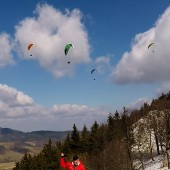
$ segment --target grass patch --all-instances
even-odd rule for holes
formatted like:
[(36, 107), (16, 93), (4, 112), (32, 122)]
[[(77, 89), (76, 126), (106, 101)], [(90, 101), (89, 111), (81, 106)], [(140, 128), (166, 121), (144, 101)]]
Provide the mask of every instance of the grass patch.
[[(22, 153), (16, 150), (12, 150), (13, 146), (14, 146), (17, 144), (13, 142), (6, 142), (4, 143), (0, 143), (0, 146), (3, 146), (5, 149), (5, 151), (1, 153), (0, 154), (0, 163), (16, 162), (17, 162), (21, 160), (25, 153)], [(19, 147), (24, 148), (28, 150), (28, 154), (29, 152), (32, 156), (38, 154), (42, 149), (42, 147), (39, 147), (32, 144), (34, 143), (29, 143), (29, 146), (27, 142), (27, 145), (23, 143), (24, 144), (20, 144), (16, 146)], [(1, 167), (0, 169), (1, 170)]]
[(15, 162), (11, 162), (7, 163), (0, 163), (0, 170), (12, 170), (15, 166)]

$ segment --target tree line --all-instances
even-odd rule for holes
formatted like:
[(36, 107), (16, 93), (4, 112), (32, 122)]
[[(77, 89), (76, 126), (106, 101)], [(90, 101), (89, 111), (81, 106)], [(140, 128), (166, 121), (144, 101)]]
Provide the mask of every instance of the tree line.
[(88, 130), (85, 124), (81, 131), (79, 131), (74, 123), (72, 130), (63, 141), (56, 141), (55, 143), (50, 140), (47, 144), (45, 144), (42, 150), (39, 154), (33, 155), (26, 153), (20, 162), (17, 162), (13, 170), (61, 170), (59, 163), (61, 152), (65, 153), (66, 162), (72, 160), (73, 155), (77, 154), (85, 166), (87, 170), (108, 170), (112, 169), (117, 170), (134, 170), (137, 163), (144, 170), (145, 168), (144, 161), (151, 158), (154, 162), (154, 156), (162, 154), (167, 162), (168, 167), (170, 168), (170, 152), (169, 154), (170, 146), (170, 93), (164, 94), (162, 92), (162, 95), (156, 99), (152, 100), (151, 104), (144, 103), (140, 109), (135, 109), (131, 110), (124, 107), (121, 112), (109, 113), (105, 123), (98, 123), (96, 120)]

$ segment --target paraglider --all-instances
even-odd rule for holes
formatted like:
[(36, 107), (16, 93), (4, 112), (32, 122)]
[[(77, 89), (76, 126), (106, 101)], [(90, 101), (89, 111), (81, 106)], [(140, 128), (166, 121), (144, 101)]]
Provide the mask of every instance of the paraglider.
[(28, 46), (28, 50), (30, 50), (34, 44), (30, 43)]
[(91, 71), (91, 75), (95, 70), (97, 69), (92, 69)]
[[(65, 55), (67, 55), (70, 49), (70, 48), (74, 48), (73, 44), (67, 44), (65, 47), (64, 51)], [(70, 61), (68, 61), (68, 64), (70, 64)]]
[(152, 43), (148, 45), (148, 50), (153, 44), (155, 43)]
[[(91, 72), (92, 75), (96, 69), (92, 69)], [(95, 78), (94, 79), (95, 81)]]
[[(156, 43), (151, 43), (148, 45), (148, 49), (153, 45)], [(155, 50), (151, 51), (154, 52), (154, 51)]]
[[(32, 48), (34, 44), (32, 43), (31, 42), (28, 46), (28, 51)], [(32, 56), (32, 54), (29, 55)]]
[(67, 55), (69, 50), (71, 47), (74, 48), (72, 44), (68, 44), (65, 46), (64, 53), (65, 51), (65, 55)]

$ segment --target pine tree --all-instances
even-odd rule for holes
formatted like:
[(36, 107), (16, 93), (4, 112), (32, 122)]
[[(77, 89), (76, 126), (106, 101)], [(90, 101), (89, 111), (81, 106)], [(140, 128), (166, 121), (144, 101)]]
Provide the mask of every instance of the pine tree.
[(87, 125), (84, 125), (83, 130), (82, 130), (80, 139), (81, 141), (81, 149), (82, 147), (81, 151), (83, 152), (85, 152), (89, 151), (89, 145), (90, 135), (88, 130), (86, 126)]
[(16, 165), (17, 166), (12, 169), (14, 170), (29, 170), (33, 168), (32, 163), (32, 158), (30, 154), (26, 153), (25, 153), (21, 161), (22, 162), (17, 162)]
[(71, 139), (70, 134), (67, 134), (67, 136), (65, 140), (64, 139), (63, 150), (62, 152), (66, 154), (70, 154), (71, 152), (71, 147), (70, 149), (71, 143)]
[(91, 128), (90, 135), (90, 151), (95, 152), (93, 153), (97, 153), (99, 150), (98, 134), (99, 132), (99, 126), (97, 122), (98, 121), (95, 121)]
[(77, 128), (75, 124), (73, 126), (73, 130), (71, 134), (71, 148), (73, 152), (73, 153), (77, 153), (79, 148), (80, 148), (80, 136)]
[(111, 141), (113, 139), (114, 135), (114, 119), (112, 114), (110, 113), (107, 120), (107, 127), (108, 125), (107, 132), (107, 137), (108, 141)]
[(52, 142), (53, 141), (49, 140), (48, 144), (45, 145), (42, 151), (42, 153), (45, 159), (46, 164), (49, 170), (50, 169), (56, 169), (58, 165), (56, 149), (52, 144)]
[(71, 138), (72, 142), (77, 143), (78, 143), (80, 142), (80, 138), (78, 130), (75, 124), (73, 126), (73, 130), (71, 134)]

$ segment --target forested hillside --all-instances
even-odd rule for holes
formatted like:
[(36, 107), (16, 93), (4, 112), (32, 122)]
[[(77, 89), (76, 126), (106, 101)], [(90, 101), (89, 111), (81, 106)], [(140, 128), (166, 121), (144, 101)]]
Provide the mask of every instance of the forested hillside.
[(50, 139), (39, 154), (32, 156), (27, 152), (20, 162), (16, 163), (16, 167), (12, 170), (39, 169), (52, 169), (56, 170), (60, 169), (59, 164), (59, 160), (61, 152), (65, 153), (65, 159), (68, 161), (72, 160), (72, 155), (77, 154), (85, 165), (87, 170), (122, 170), (145, 169), (145, 162), (150, 159), (154, 162), (154, 158), (158, 155), (162, 155), (161, 160), (162, 161), (161, 166), (170, 166), (169, 158), (170, 140), (170, 93), (166, 94), (162, 94), (159, 98), (155, 99), (149, 104), (145, 103), (140, 109), (130, 110), (124, 107), (121, 112), (109, 113), (105, 123), (99, 124), (96, 120), (94, 123), (88, 130), (85, 124), (83, 129), (80, 133), (75, 124), (73, 126), (72, 132), (68, 134), (65, 140), (61, 142), (61, 141), (52, 142)]

